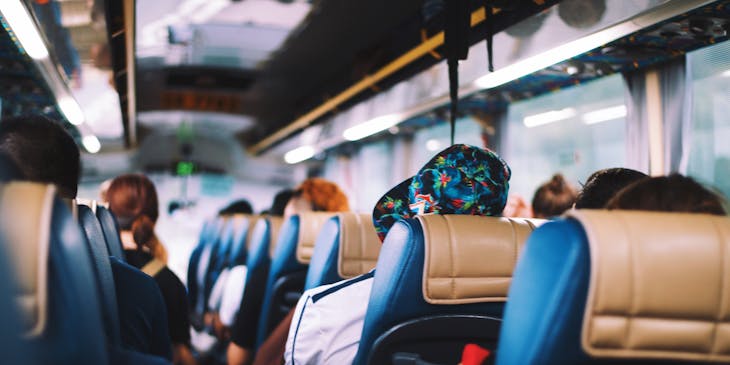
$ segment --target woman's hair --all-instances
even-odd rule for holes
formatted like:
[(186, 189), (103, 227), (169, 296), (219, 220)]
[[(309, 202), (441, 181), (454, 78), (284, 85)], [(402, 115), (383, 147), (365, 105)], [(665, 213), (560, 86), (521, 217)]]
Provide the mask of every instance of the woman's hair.
[(283, 216), (287, 204), (291, 198), (294, 193), (294, 191), (290, 189), (285, 189), (278, 192), (274, 198), (272, 205), (267, 213), (273, 216)]
[(609, 168), (596, 171), (588, 178), (577, 198), (575, 204), (575, 209), (602, 209), (610, 199), (620, 190), (635, 182), (648, 177), (645, 173), (626, 168)]
[(349, 211), (349, 205), (347, 197), (337, 184), (322, 178), (310, 178), (303, 181), (294, 192), (292, 197), (300, 197), (311, 203), (312, 211), (338, 212), (339, 211)]
[(576, 198), (576, 192), (565, 180), (562, 174), (559, 173), (552, 176), (551, 180), (541, 185), (535, 193), (532, 202), (533, 215), (537, 218), (544, 218), (558, 216), (567, 210), (571, 208)]
[(157, 194), (154, 185), (146, 176), (139, 174), (126, 174), (115, 178), (111, 183), (106, 194), (110, 209), (116, 216), (121, 229), (131, 231), (139, 251), (144, 247), (148, 248), (154, 257), (166, 262), (167, 252), (154, 234), (154, 226), (158, 218), (159, 211)]
[(702, 213), (721, 215), (727, 214), (723, 206), (723, 198), (709, 190), (691, 178), (676, 174), (672, 175), (648, 178), (636, 182), (619, 191), (606, 205), (606, 209), (639, 210), (673, 212)]

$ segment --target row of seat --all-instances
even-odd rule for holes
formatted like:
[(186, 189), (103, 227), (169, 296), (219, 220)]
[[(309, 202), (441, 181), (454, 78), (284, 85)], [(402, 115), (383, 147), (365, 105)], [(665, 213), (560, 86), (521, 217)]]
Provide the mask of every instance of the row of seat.
[[(16, 341), (2, 342), (2, 346), (14, 346), (10, 351), (4, 351), (3, 364), (166, 364), (168, 360), (129, 350), (122, 344), (117, 299), (118, 293), (113, 274), (113, 262), (127, 270), (133, 271), (144, 280), (149, 280), (156, 289), (152, 279), (123, 262), (124, 256), (115, 219), (107, 209), (92, 202), (88, 205), (62, 201), (55, 196), (55, 188), (50, 185), (21, 182), (12, 182), (0, 186), (1, 248), (3, 261), (8, 261), (11, 272), (7, 274), (16, 284), (13, 294), (0, 293), (0, 301), (12, 298), (19, 309), (24, 341), (17, 345), (18, 331), (8, 336)], [(11, 322), (6, 326), (4, 321), (3, 330), (13, 329)], [(4, 356), (13, 352), (9, 359)]]
[[(549, 223), (531, 233), (546, 221), (470, 216), (423, 216), (397, 223), (390, 232), (378, 259), (379, 245), (368, 216), (346, 213), (335, 214), (317, 213), (292, 217), (284, 224), (276, 240), (277, 218), (260, 219), (251, 236), (245, 293), (239, 313), (259, 344), (294, 304), (302, 290), (338, 281), (368, 271), (377, 260), (377, 267), (368, 311), (355, 364), (377, 364), (401, 361), (448, 363), (457, 358), (465, 343), (476, 343), (497, 352), (498, 364), (614, 362), (623, 358), (689, 359), (695, 361), (726, 361), (725, 306), (720, 299), (730, 293), (722, 280), (724, 247), (730, 242), (729, 219), (698, 215), (577, 211), (567, 218)], [(612, 308), (601, 302), (594, 320), (584, 311), (591, 283), (605, 291), (603, 302), (618, 291), (626, 307), (618, 320)], [(646, 316), (663, 319), (654, 326), (624, 318), (643, 305), (648, 313), (661, 308), (660, 312)], [(676, 302), (688, 288), (703, 288), (703, 282), (712, 282), (699, 298), (682, 299), (682, 304), (663, 308), (663, 304)], [(662, 254), (667, 264), (662, 275), (652, 274), (654, 254)], [(640, 274), (624, 276), (621, 282), (597, 281), (597, 277), (611, 277), (633, 270)], [(634, 341), (622, 339), (615, 320), (634, 336)], [(692, 314), (692, 305), (716, 308), (701, 315)], [(608, 256), (600, 274), (591, 263)], [(641, 304), (639, 299), (652, 298), (656, 294), (662, 299), (652, 304)], [(590, 342), (609, 347), (610, 351), (591, 349)], [(689, 267), (681, 262), (691, 255), (697, 256)], [(585, 335), (585, 323), (592, 323), (593, 334)], [(650, 288), (677, 288), (654, 294)], [(620, 291), (640, 284), (642, 291)], [(630, 262), (641, 262), (641, 268), (633, 267)], [(711, 267), (715, 271), (699, 270), (703, 266)], [(635, 252), (642, 252), (646, 256), (638, 259)], [(688, 287), (686, 277), (691, 277), (692, 285)], [(666, 324), (669, 335), (660, 330)], [(680, 322), (679, 330), (670, 328)]]
[[(248, 252), (245, 265), (247, 270), (244, 289), (237, 315), (241, 324), (238, 335), (252, 340), (251, 346), (257, 348), (267, 337), (273, 329), (294, 306), (303, 290), (331, 283), (365, 273), (374, 267), (381, 246), (369, 215), (350, 213), (323, 213), (313, 212), (293, 216), (285, 222), (279, 217), (266, 217), (259, 219), (248, 235), (241, 234), (237, 245), (247, 248)], [(219, 260), (215, 255), (226, 255), (225, 251), (216, 248), (225, 245), (227, 225), (231, 217), (223, 217), (205, 224), (200, 241), (191, 258), (188, 275), (198, 287), (215, 275), (213, 263)], [(206, 310), (202, 304), (207, 302), (206, 294), (198, 288), (190, 288), (195, 303)], [(203, 316), (200, 310), (196, 315)]]

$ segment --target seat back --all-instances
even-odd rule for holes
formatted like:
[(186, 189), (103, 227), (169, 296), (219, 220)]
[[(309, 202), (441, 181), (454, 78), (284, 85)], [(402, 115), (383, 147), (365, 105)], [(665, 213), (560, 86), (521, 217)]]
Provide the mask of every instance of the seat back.
[[(494, 349), (498, 332), (498, 322), (501, 317), (514, 266), (527, 237), (541, 221), (464, 215), (426, 215), (396, 223), (387, 235), (377, 263), (371, 293), (355, 364), (391, 363), (394, 352), (412, 353), (425, 361), (440, 363), (457, 363), (465, 343), (472, 342)], [(483, 322), (480, 330), (465, 327), (465, 324)]]
[(310, 212), (289, 217), (281, 228), (275, 253), (271, 265), (267, 280), (257, 332), (256, 348), (260, 346), (274, 328), (288, 313), (295, 305), (303, 290), (308, 264), (314, 249), (315, 240), (319, 231), (326, 221), (336, 213)]
[(380, 251), (381, 245), (369, 214), (342, 212), (328, 220), (323, 226), (318, 235), (309, 267), (305, 284), (305, 290), (361, 275), (374, 268)]
[(198, 244), (191, 254), (188, 269), (188, 297), (190, 302), (191, 318), (191, 324), (198, 329), (202, 324), (202, 318), (213, 284), (210, 279), (211, 267), (220, 242), (220, 234), (225, 222), (221, 217), (217, 217), (204, 225)]
[(106, 342), (92, 262), (79, 227), (62, 201), (54, 197), (55, 188), (48, 185), (29, 183), (9, 183), (0, 187), (0, 210), (3, 242), (18, 283), (14, 296), (21, 309), (22, 328), (37, 364), (108, 364)]
[[(3, 355), (3, 364), (14, 365), (25, 365), (33, 363), (30, 351), (26, 343), (20, 342), (21, 326), (19, 320), (21, 314), (16, 306), (14, 288), (17, 285), (15, 275), (10, 269), (10, 258), (5, 254), (7, 243), (3, 242), (0, 245), (0, 277), (4, 278), (0, 283), (0, 324), (0, 351)], [(0, 240), (4, 240), (0, 236)]]
[(233, 234), (231, 238), (231, 244), (229, 248), (227, 267), (230, 268), (240, 265), (245, 265), (248, 252), (248, 241), (250, 237), (249, 233), (252, 229), (258, 217), (251, 215), (238, 214), (231, 217), (233, 228)]
[(255, 342), (264, 294), (266, 290), (267, 279), (271, 264), (270, 247), (274, 238), (278, 236), (278, 230), (281, 226), (283, 219), (278, 217), (268, 217), (259, 219), (253, 229), (249, 251), (246, 263), (247, 269), (244, 291), (235, 324), (236, 331), (234, 340), (243, 347), (251, 349), (255, 346)]
[(618, 211), (574, 211), (566, 219), (546, 224), (530, 237), (523, 257), (516, 269), (502, 328), (497, 364), (539, 363), (544, 364), (643, 363), (706, 363), (730, 361), (729, 324), (730, 311), (727, 299), (730, 295), (730, 271), (726, 270), (730, 262), (730, 218), (697, 214)]
[(90, 254), (100, 297), (100, 303), (104, 324), (108, 339), (112, 345), (121, 345), (119, 319), (115, 286), (112, 270), (104, 234), (100, 224), (96, 216), (90, 206), (79, 204), (77, 208), (78, 220), (86, 239), (86, 244)]
[(115, 217), (112, 212), (105, 207), (99, 205), (96, 209), (96, 215), (101, 225), (108, 251), (110, 255), (115, 257), (124, 262), (125, 258), (119, 232), (118, 224)]

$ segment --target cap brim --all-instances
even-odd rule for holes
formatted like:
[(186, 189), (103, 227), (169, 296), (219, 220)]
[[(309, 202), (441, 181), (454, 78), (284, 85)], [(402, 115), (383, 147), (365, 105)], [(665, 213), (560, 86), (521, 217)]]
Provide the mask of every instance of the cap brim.
[(409, 207), (409, 188), (413, 178), (411, 177), (398, 184), (383, 195), (376, 204), (373, 210), (372, 216), (376, 231), (381, 241), (383, 241), (387, 233), (394, 224), (399, 220), (414, 217)]

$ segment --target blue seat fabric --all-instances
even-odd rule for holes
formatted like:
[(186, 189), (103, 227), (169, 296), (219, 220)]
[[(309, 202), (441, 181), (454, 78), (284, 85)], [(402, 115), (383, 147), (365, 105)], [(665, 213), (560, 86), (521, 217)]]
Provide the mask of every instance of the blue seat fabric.
[(378, 337), (394, 326), (409, 320), (432, 315), (471, 315), (475, 314), (500, 318), (504, 307), (504, 303), (482, 303), (458, 305), (435, 305), (427, 303), (423, 298), (422, 283), (425, 250), (423, 230), (419, 222), (413, 218), (397, 222), (390, 230), (383, 244), (376, 267), (373, 285), (364, 324), (363, 330), (354, 364), (367, 364), (371, 348)]
[(338, 264), (340, 240), (341, 224), (339, 217), (335, 216), (326, 221), (318, 235), (309, 267), (305, 283), (305, 290), (309, 290), (318, 286), (330, 284), (345, 279), (340, 276), (338, 270)]
[(118, 224), (115, 217), (111, 211), (102, 206), (97, 206), (96, 215), (101, 225), (110, 257), (113, 256), (125, 262), (125, 258), (119, 232)]

